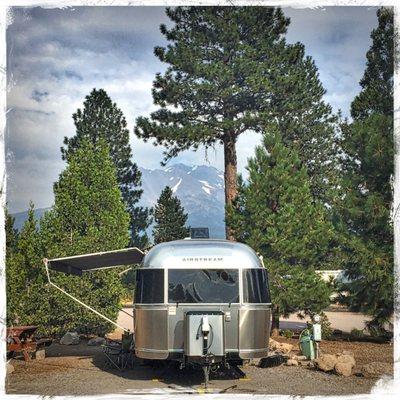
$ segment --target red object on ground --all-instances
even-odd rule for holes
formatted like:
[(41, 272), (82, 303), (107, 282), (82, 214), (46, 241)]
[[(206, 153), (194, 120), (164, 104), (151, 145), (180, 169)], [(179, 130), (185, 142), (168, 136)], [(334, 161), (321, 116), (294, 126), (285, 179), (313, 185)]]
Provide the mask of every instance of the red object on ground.
[(15, 326), (7, 328), (7, 354), (16, 352), (17, 353), (22, 353), (24, 357), (25, 361), (31, 360), (31, 353), (34, 353), (36, 351), (38, 343), (33, 336), (34, 332), (38, 329), (38, 326)]

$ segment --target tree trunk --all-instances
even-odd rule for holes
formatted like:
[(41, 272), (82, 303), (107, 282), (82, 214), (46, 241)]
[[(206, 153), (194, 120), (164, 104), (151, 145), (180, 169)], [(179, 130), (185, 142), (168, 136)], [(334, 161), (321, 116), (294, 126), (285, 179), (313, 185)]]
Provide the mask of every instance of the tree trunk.
[(271, 336), (279, 336), (279, 319), (280, 315), (279, 311), (279, 307), (278, 307), (274, 305), (272, 308), (272, 319), (271, 332)]
[[(231, 204), (237, 194), (237, 168), (236, 143), (236, 137), (232, 134), (226, 134), (224, 141), (224, 162), (225, 170), (224, 174), (225, 186), (225, 207)], [(226, 238), (229, 240), (235, 240), (231, 229), (226, 224)]]

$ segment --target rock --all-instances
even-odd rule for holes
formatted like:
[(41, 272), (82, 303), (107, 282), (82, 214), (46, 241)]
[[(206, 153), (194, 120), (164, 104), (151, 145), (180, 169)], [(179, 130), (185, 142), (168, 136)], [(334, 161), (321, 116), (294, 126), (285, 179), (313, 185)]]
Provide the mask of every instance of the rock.
[(339, 375), (347, 377), (352, 375), (353, 365), (352, 363), (348, 362), (337, 362), (334, 368), (336, 373)]
[[(299, 365), (302, 366), (306, 367), (310, 367), (310, 361), (306, 360), (302, 361), (298, 361)], [(312, 363), (312, 367), (315, 367), (314, 364), (315, 363)]]
[(259, 365), (257, 365), (261, 368), (269, 368), (278, 366), (284, 363), (287, 359), (288, 358), (280, 354), (274, 354), (276, 355), (271, 355), (267, 357), (261, 359)]
[(69, 345), (78, 344), (79, 342), (79, 336), (77, 332), (68, 332), (61, 338), (60, 343), (60, 344), (65, 345)]
[(291, 352), (290, 351), (293, 349), (294, 346), (290, 344), (285, 343), (281, 343), (276, 341), (272, 339), (270, 339), (269, 344), (269, 349), (278, 353), (286, 354)]
[(97, 346), (104, 345), (106, 343), (106, 339), (101, 337), (94, 337), (89, 340), (87, 344), (90, 346)]
[(335, 365), (337, 362), (337, 358), (335, 355), (327, 354), (323, 354), (315, 360), (315, 364), (317, 368), (325, 372), (331, 371), (334, 369)]
[(355, 367), (356, 363), (356, 362), (353, 356), (346, 354), (341, 353), (337, 358), (337, 362), (340, 363), (347, 363), (351, 364), (352, 368)]
[(345, 350), (340, 353), (340, 354), (344, 355), (348, 355), (354, 357), (354, 353), (353, 352), (348, 350)]
[(270, 338), (269, 341), (269, 349), (271, 350), (275, 350), (275, 349), (279, 342), (275, 341), (274, 339)]
[(371, 378), (377, 378), (382, 376), (383, 375), (392, 375), (393, 373), (393, 367), (391, 364), (382, 362), (371, 362), (361, 367), (361, 372), (364, 377)]
[(307, 357), (303, 355), (295, 355), (291, 357), (293, 359), (299, 361), (306, 361), (307, 359)]
[(293, 359), (289, 359), (288, 361), (287, 359), (286, 365), (289, 366), (295, 366), (299, 365), (299, 362), (297, 360)]
[(7, 362), (6, 365), (6, 371), (7, 375), (8, 375), (14, 372), (15, 369), (13, 365), (9, 362)]
[(35, 352), (35, 359), (37, 360), (41, 360), (45, 359), (45, 349), (40, 349)]

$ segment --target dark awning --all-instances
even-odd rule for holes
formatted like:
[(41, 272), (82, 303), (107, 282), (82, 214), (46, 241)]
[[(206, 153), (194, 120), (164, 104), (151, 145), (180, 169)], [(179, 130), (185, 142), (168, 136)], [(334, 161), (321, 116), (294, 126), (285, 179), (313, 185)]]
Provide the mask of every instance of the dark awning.
[(128, 248), (119, 250), (89, 254), (80, 255), (49, 260), (48, 261), (48, 266), (50, 269), (68, 274), (78, 275), (82, 275), (82, 272), (102, 269), (126, 265), (137, 264), (141, 262), (145, 255), (139, 248)]

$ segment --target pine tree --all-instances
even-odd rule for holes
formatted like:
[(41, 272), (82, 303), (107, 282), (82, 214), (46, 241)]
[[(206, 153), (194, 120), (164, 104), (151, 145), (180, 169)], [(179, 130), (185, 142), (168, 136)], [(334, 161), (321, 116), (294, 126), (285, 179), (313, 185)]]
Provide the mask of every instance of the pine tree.
[(185, 213), (180, 201), (173, 193), (170, 187), (166, 186), (162, 191), (153, 210), (155, 225), (153, 229), (154, 244), (175, 240), (182, 239), (188, 236), (189, 232), (189, 228), (185, 227), (188, 215)]
[(374, 113), (382, 115), (393, 116), (393, 84), (394, 62), (394, 25), (393, 8), (388, 8), (382, 7), (377, 11), (378, 23), (378, 27), (371, 32), (372, 44), (366, 55), (367, 61), (364, 75), (360, 82), (362, 90), (359, 95), (355, 98), (351, 105), (351, 114), (354, 120), (361, 120)]
[(367, 325), (371, 331), (381, 332), (393, 313), (393, 262), (393, 225), (391, 220), (393, 160), (394, 156), (393, 135), (393, 9), (381, 8), (378, 12), (378, 26), (371, 34), (373, 42), (367, 54), (367, 67), (361, 82), (362, 90), (350, 105), (353, 122), (344, 124), (342, 145), (346, 155), (343, 165), (344, 176), (343, 180), (344, 198), (341, 211), (344, 228), (347, 235), (345, 249), (345, 271), (351, 282), (343, 285), (342, 289), (348, 293), (342, 300), (351, 310), (363, 312), (373, 316), (372, 322)]
[(25, 272), (21, 267), (23, 262), (22, 258), (18, 253), (18, 232), (14, 227), (14, 223), (15, 219), (9, 214), (6, 208), (5, 213), (6, 248), (6, 289), (7, 311), (7, 325), (9, 326), (18, 324), (22, 317), (21, 309), (23, 312), (23, 307), (20, 307), (21, 299), (21, 295), (25, 288)]
[[(128, 233), (129, 219), (117, 182), (116, 169), (109, 154), (108, 147), (103, 139), (95, 144), (83, 139), (78, 148), (67, 158), (68, 164), (54, 186), (55, 203), (52, 210), (45, 215), (41, 222), (41, 236), (47, 258), (59, 257), (119, 249), (125, 247), (129, 239)], [(110, 319), (116, 319), (123, 289), (118, 273), (114, 270), (87, 273), (79, 277), (55, 274), (52, 279), (61, 287), (105, 314)], [(49, 333), (60, 333), (73, 329), (103, 334), (111, 329), (111, 325), (89, 311), (83, 308), (61, 293), (52, 289), (51, 295), (48, 301), (51, 308), (50, 317), (47, 326)]]
[[(47, 302), (45, 300), (46, 296), (45, 279), (42, 267), (42, 253), (40, 237), (34, 213), (34, 204), (30, 203), (27, 219), (21, 231), (18, 235), (18, 239), (13, 245), (8, 247), (6, 259), (7, 289), (6, 293), (7, 297), (7, 323), (10, 325), (33, 325), (40, 322), (45, 323), (46, 319), (46, 315), (49, 311)], [(11, 232), (16, 233), (11, 223), (13, 218), (8, 215), (8, 227), (7, 232)], [(9, 234), (7, 241), (10, 245), (13, 240), (13, 234)]]
[(95, 144), (102, 138), (106, 141), (110, 149), (110, 153), (117, 170), (117, 179), (123, 198), (126, 203), (128, 211), (131, 217), (130, 224), (131, 237), (130, 245), (142, 248), (148, 246), (148, 239), (146, 233), (143, 233), (149, 224), (149, 209), (137, 206), (143, 191), (141, 188), (141, 173), (136, 164), (131, 161), (132, 153), (129, 141), (129, 132), (125, 118), (122, 112), (103, 89), (93, 89), (91, 93), (85, 99), (83, 110), (79, 109), (73, 114), (73, 118), (76, 129), (76, 135), (70, 138), (64, 137), (64, 143), (65, 147), (61, 148), (62, 156), (64, 160), (74, 153), (84, 138)]
[(18, 230), (14, 227), (15, 219), (8, 211), (6, 207), (5, 209), (5, 222), (6, 244), (6, 256), (10, 254), (16, 250), (18, 241)]
[(285, 146), (279, 134), (275, 131), (265, 135), (262, 146), (257, 147), (253, 158), (249, 159), (247, 169), (249, 173), (248, 183), (241, 182), (239, 194), (232, 206), (227, 208), (228, 220), (237, 239), (248, 244), (262, 256), (270, 278), (273, 307), (273, 330), (279, 329), (279, 316), (295, 312), (311, 313), (319, 312), (329, 304), (329, 287), (314, 273), (323, 263), (334, 230), (326, 217), (326, 210), (319, 204), (314, 204), (306, 171), (295, 151)]
[[(290, 22), (279, 8), (261, 7), (176, 7), (167, 9), (167, 15), (174, 24), (171, 28), (161, 25), (160, 29), (168, 41), (168, 47), (155, 47), (155, 55), (169, 66), (164, 75), (157, 74), (153, 86), (153, 100), (160, 108), (151, 114), (150, 118), (141, 117), (136, 120), (135, 134), (144, 139), (155, 138), (155, 144), (168, 146), (163, 163), (183, 150), (198, 148), (201, 144), (208, 147), (218, 144), (223, 144), (225, 161), (225, 204), (230, 204), (237, 194), (237, 175), (236, 142), (240, 134), (247, 131), (262, 131), (264, 124), (273, 121), (278, 123), (285, 143), (296, 147), (303, 164), (307, 167), (314, 197), (325, 201), (331, 177), (335, 171), (334, 158), (335, 150), (333, 121), (330, 107), (322, 101), (324, 90), (318, 77), (317, 69), (311, 58), (305, 56), (304, 46), (299, 43), (287, 44), (284, 37)], [(233, 238), (227, 225), (227, 238)]]

